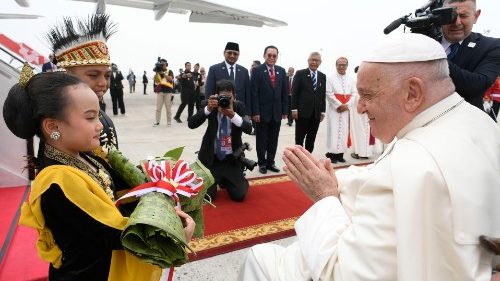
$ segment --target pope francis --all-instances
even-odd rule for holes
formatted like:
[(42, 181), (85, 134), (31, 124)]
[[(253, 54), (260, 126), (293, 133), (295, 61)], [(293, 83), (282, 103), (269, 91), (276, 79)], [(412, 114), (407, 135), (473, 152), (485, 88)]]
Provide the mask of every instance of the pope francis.
[(500, 128), (483, 112), (463, 100), (455, 91), (453, 83), (449, 76), (446, 54), (438, 42), (420, 34), (401, 34), (388, 36), (378, 43), (360, 66), (357, 84), (360, 99), (357, 110), (368, 115), (373, 135), (389, 145), (383, 154), (369, 167), (353, 167), (335, 172), (329, 160), (316, 160), (304, 149), (298, 146), (286, 148), (284, 152), (285, 171), (315, 203), (295, 224), (297, 241), (286, 248), (270, 244), (256, 245), (249, 251), (239, 274), (239, 280), (390, 280), (409, 281), (490, 280), (492, 276), (493, 255), (481, 247), (478, 239), (481, 234), (500, 238)]

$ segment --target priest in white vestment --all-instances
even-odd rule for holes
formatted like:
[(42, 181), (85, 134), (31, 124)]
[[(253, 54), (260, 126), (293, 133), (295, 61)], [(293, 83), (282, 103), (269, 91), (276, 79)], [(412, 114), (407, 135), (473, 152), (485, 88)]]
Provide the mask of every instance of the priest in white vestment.
[[(353, 110), (349, 110), (350, 116), (350, 134), (352, 146), (352, 150), (351, 157), (355, 159), (367, 159), (372, 156), (374, 148), (375, 143), (375, 139), (371, 136), (370, 129), (369, 121), (368, 117), (366, 113), (359, 113), (356, 109), (359, 102), (359, 96), (356, 90), (356, 94), (353, 97)], [(355, 68), (355, 73), (357, 73), (358, 67)]]
[(349, 111), (353, 109), (354, 100), (352, 97), (356, 92), (356, 85), (354, 79), (346, 74), (346, 70), (348, 65), (348, 60), (344, 57), (337, 58), (336, 65), (337, 73), (336, 73), (327, 79), (326, 90), (326, 99), (327, 103), (326, 112), (327, 140), (326, 139), (327, 151), (326, 156), (334, 163), (341, 162), (345, 162), (343, 155), (347, 150), (348, 146), (349, 126)]
[(360, 99), (357, 110), (368, 115), (374, 136), (389, 145), (383, 154), (370, 167), (354, 167), (335, 172), (329, 160), (317, 160), (301, 147), (290, 147), (284, 150), (285, 171), (315, 203), (295, 224), (298, 241), (287, 247), (265, 244), (255, 246), (249, 251), (239, 274), (239, 280), (340, 280), (347, 281), (368, 280), (431, 281), (470, 280), (489, 281), (492, 277), (493, 255), (480, 246), (478, 236), (500, 237), (500, 129), (485, 113), (468, 103), (454, 91), (454, 86), (449, 76), (447, 56), (438, 42), (423, 35), (410, 33), (389, 35), (376, 45), (374, 51), (364, 60), (359, 69), (357, 85)]

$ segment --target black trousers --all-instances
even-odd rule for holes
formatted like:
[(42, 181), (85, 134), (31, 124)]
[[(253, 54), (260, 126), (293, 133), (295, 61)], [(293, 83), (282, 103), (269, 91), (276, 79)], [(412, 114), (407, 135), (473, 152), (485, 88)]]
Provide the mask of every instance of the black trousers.
[[(295, 144), (303, 146), (310, 152), (312, 152), (314, 148), (315, 139), (316, 137), (320, 122), (320, 120), (313, 117), (309, 118), (301, 118), (299, 113), (299, 117), (296, 122), (295, 133)], [(305, 147), (304, 144), (304, 138), (305, 140)]]
[(121, 88), (113, 88), (115, 89), (110, 89), (110, 91), (112, 102), (113, 114), (116, 115), (118, 114), (118, 106), (120, 109), (121, 114), (125, 114), (125, 107), (123, 97), (123, 89)]
[(258, 160), (258, 166), (271, 166), (275, 164), (275, 161), (274, 161), (276, 153), (281, 122), (277, 122), (272, 120), (269, 122), (263, 122), (261, 119), (261, 122), (256, 123), (256, 149)]
[(181, 115), (185, 107), (188, 106), (188, 119), (192, 116), (194, 112), (195, 98), (194, 90), (190, 90), (192, 91), (185, 92), (181, 92), (181, 103), (174, 117), (180, 119), (180, 115)]
[(288, 109), (288, 123), (291, 124), (292, 124), (294, 120), (292, 116), (291, 107), (291, 98), (292, 98), (290, 94), (288, 97), (289, 98)]
[(235, 163), (235, 161), (232, 157), (232, 154), (221, 161), (215, 156), (212, 165), (206, 165), (212, 174), (215, 180), (215, 184), (209, 187), (207, 193), (214, 201), (217, 195), (217, 183), (222, 188), (226, 189), (230, 197), (234, 201), (240, 202), (244, 201), (246, 195), (248, 191), (249, 184), (247, 179), (243, 176), (243, 170), (240, 163)]
[(143, 91), (145, 95), (146, 93), (147, 83), (143, 83), (144, 87), (144, 91)]

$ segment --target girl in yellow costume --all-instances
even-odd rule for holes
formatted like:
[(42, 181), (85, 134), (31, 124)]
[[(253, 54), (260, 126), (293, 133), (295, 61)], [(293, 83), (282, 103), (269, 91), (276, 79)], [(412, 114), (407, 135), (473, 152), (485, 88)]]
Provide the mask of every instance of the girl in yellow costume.
[[(127, 222), (127, 218), (122, 216), (114, 204), (115, 195), (113, 182), (114, 173), (104, 160), (84, 151), (91, 151), (99, 146), (99, 135), (103, 126), (99, 120), (99, 100), (89, 87), (76, 77), (59, 72), (38, 74), (29, 79), (30, 75), (26, 75), (29, 66), (25, 65), (19, 84), (14, 85), (9, 92), (3, 108), (4, 119), (9, 129), (18, 137), (28, 139), (36, 135), (40, 138), (38, 157), (30, 160), (39, 171), (33, 183), (29, 199), (22, 207), (20, 223), (36, 229), (39, 235), (36, 247), (41, 258), (51, 263), (49, 270), (49, 280), (83, 280), (88, 281), (121, 280), (160, 280), (161, 271), (159, 267), (143, 263), (123, 250), (120, 243), (120, 234)], [(189, 242), (194, 229), (194, 222), (188, 215), (178, 210), (179, 215), (185, 223), (185, 235)]]

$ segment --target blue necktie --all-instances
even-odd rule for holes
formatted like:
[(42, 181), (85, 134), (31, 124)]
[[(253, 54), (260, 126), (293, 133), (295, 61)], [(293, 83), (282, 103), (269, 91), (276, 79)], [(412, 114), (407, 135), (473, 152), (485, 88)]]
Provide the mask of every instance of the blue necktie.
[(234, 72), (233, 70), (233, 66), (230, 67), (230, 72), (229, 79), (233, 81), (235, 80)]
[(226, 152), (222, 150), (221, 144), (221, 140), (226, 139), (225, 137), (228, 135), (228, 126), (227, 119), (229, 119), (225, 116), (222, 116), (219, 126), (219, 132), (217, 142), (216, 155), (218, 159), (222, 161), (225, 157), (226, 156)]
[(460, 44), (458, 43), (454, 43), (450, 45), (450, 51), (448, 55), (447, 54), (447, 58), (450, 60), (453, 60), (456, 56), (457, 53), (460, 46)]
[(312, 72), (311, 79), (312, 77), (313, 89), (315, 92), (317, 88), (317, 82), (316, 73), (314, 72)]

